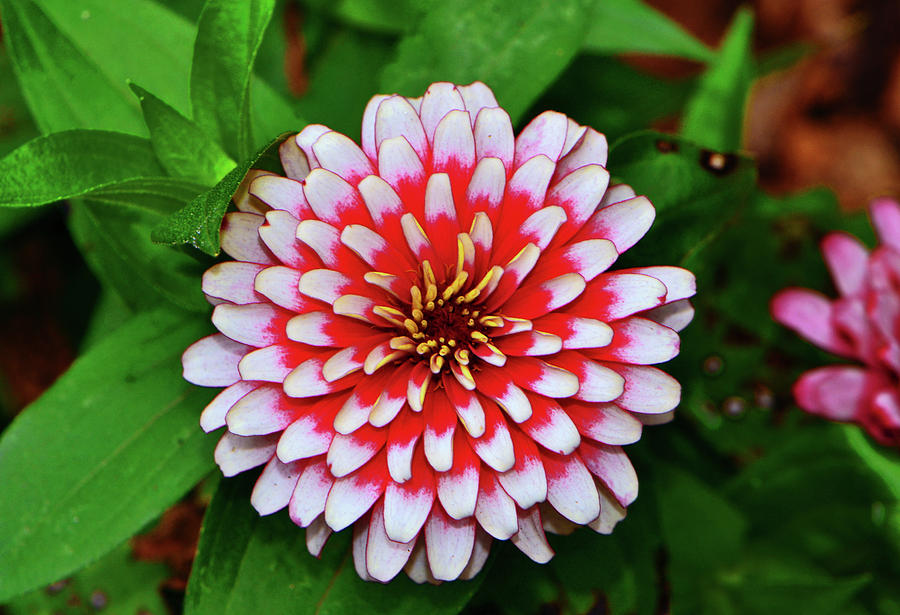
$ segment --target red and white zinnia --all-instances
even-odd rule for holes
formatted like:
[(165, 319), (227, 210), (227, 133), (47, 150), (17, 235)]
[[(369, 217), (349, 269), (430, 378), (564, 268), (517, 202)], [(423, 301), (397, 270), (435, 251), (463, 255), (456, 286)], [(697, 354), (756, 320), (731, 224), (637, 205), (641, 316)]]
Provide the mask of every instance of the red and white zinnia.
[(832, 233), (822, 241), (822, 252), (840, 296), (833, 301), (811, 289), (787, 288), (774, 297), (771, 308), (775, 319), (823, 349), (854, 361), (853, 365), (835, 365), (817, 368), (804, 373), (794, 385), (794, 395), (799, 406), (808, 412), (837, 421), (859, 423), (882, 445), (900, 446), (900, 328), (900, 203), (887, 199), (878, 199), (870, 205), (870, 214), (881, 243), (872, 253), (854, 237), (845, 233)]
[(645, 234), (655, 217), (651, 203), (624, 185), (608, 188), (605, 136), (553, 111), (539, 115), (515, 138), (509, 117), (484, 84), (435, 83), (420, 99), (378, 95), (367, 105), (362, 122), (362, 146), (322, 125), (310, 125), (279, 148), (286, 177), (254, 171), (248, 193), (235, 198), (239, 211), (226, 215), (221, 233), (223, 249), (236, 260), (216, 264), (203, 277), (203, 291), (216, 306), (211, 320), (220, 332), (194, 343), (183, 355), (185, 379), (202, 386), (226, 387), (201, 414), (205, 431), (226, 428), (214, 456), (226, 477), (265, 464), (250, 501), (262, 515), (287, 507), (292, 520), (307, 530), (308, 550), (317, 555), (330, 533), (354, 525), (353, 554), (359, 575), (386, 582), (403, 569), (417, 582), (469, 578), (482, 568), (492, 538), (510, 540), (535, 561), (546, 562), (553, 554), (543, 530), (567, 531), (580, 524), (608, 534), (637, 495), (638, 479), (621, 446), (639, 440), (643, 424), (667, 421), (681, 396), (678, 381), (650, 365), (669, 360), (679, 352), (678, 332), (692, 318), (693, 275), (677, 267), (649, 267), (607, 272), (617, 257)]

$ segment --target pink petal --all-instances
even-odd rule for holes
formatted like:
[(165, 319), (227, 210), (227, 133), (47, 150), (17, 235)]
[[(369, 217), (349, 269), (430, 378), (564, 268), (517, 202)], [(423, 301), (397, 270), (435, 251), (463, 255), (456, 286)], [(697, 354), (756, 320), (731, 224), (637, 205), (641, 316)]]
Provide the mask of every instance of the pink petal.
[(582, 525), (589, 523), (599, 516), (601, 506), (596, 486), (590, 473), (577, 454), (561, 456), (546, 452), (543, 456), (548, 488), (547, 499), (558, 512), (574, 523)]
[(562, 207), (567, 215), (567, 221), (556, 238), (556, 245), (561, 245), (575, 235), (582, 227), (596, 210), (609, 184), (609, 172), (601, 166), (592, 164), (580, 167), (564, 177), (550, 189), (547, 195), (547, 205), (556, 205)]
[(528, 160), (539, 155), (544, 155), (554, 162), (559, 159), (565, 140), (568, 127), (568, 118), (563, 114), (553, 111), (546, 111), (537, 116), (524, 128), (515, 141), (515, 167), (520, 167)]
[(261, 200), (275, 210), (280, 210), (289, 214), (297, 220), (308, 218), (312, 216), (312, 210), (306, 200), (301, 182), (273, 175), (263, 175), (254, 180), (250, 186), (250, 194)]
[(432, 513), (425, 526), (426, 553), (431, 571), (436, 579), (449, 581), (457, 578), (462, 572), (468, 563), (474, 546), (475, 530), (475, 521), (471, 518), (456, 520), (446, 515), (440, 506), (436, 505), (432, 508)]
[(455, 412), (446, 395), (441, 391), (435, 391), (426, 397), (424, 412), (425, 429), (424, 438), (424, 451), (430, 465), (439, 472), (444, 472), (450, 469), (453, 463), (453, 437), (457, 420)]
[(635, 197), (598, 210), (585, 224), (581, 231), (575, 236), (575, 240), (592, 239), (608, 239), (614, 243), (620, 255), (631, 247), (646, 234), (652, 224), (655, 217), (655, 210), (649, 200), (645, 197)]
[(288, 506), (290, 500), (301, 472), (305, 466), (305, 462), (295, 462), (285, 465), (274, 456), (269, 462), (257, 480), (251, 495), (251, 504), (261, 516), (272, 514)]
[(385, 493), (385, 525), (387, 536), (398, 542), (408, 542), (414, 539), (421, 529), (431, 511), (435, 498), (435, 488), (433, 471), (426, 462), (421, 446), (418, 446), (414, 454), (413, 471), (411, 479), (401, 484), (393, 481), (388, 482)]
[(387, 459), (388, 467), (392, 480), (399, 484), (409, 481), (413, 474), (413, 456), (416, 445), (423, 432), (423, 421), (420, 413), (405, 412), (390, 423), (387, 441)]
[(257, 274), (266, 268), (265, 265), (235, 261), (219, 262), (204, 273), (202, 279), (202, 290), (208, 296), (213, 297), (237, 304), (260, 303), (261, 298), (254, 289), (254, 281)]
[(771, 311), (776, 321), (792, 329), (811, 342), (829, 351), (852, 356), (852, 350), (847, 342), (840, 337), (832, 321), (832, 302), (819, 293), (807, 289), (789, 288), (778, 293), (771, 302)]
[(518, 532), (511, 537), (512, 543), (536, 563), (547, 563), (555, 554), (547, 541), (542, 526), (539, 509), (535, 506), (529, 510), (518, 512)]
[(636, 499), (638, 492), (638, 479), (633, 467), (627, 456), (619, 446), (612, 446), (585, 440), (579, 448), (579, 452), (588, 470), (600, 479), (603, 483), (612, 493), (621, 506), (626, 507)]
[(406, 564), (415, 545), (415, 537), (407, 543), (396, 542), (389, 538), (385, 530), (384, 502), (379, 502), (373, 508), (368, 529), (365, 555), (366, 569), (371, 577), (381, 582), (388, 582), (398, 574)]
[(449, 516), (456, 519), (474, 516), (478, 491), (480, 467), (479, 459), (466, 442), (465, 437), (457, 433), (454, 440), (453, 464), (449, 471), (436, 473), (438, 496), (442, 506)]
[(375, 172), (374, 168), (364, 152), (348, 137), (335, 131), (330, 131), (319, 137), (312, 145), (312, 149), (320, 165), (324, 168), (340, 176), (349, 183), (355, 185), (364, 177)]
[(255, 382), (239, 381), (221, 391), (204, 409), (201, 414), (200, 421), (200, 425), (203, 430), (208, 433), (224, 426), (226, 414), (235, 403), (245, 395), (256, 388), (260, 384)]
[(505, 472), (513, 467), (516, 459), (510, 434), (505, 420), (497, 404), (483, 396), (480, 401), (485, 414), (485, 432), (483, 436), (476, 438), (469, 436), (469, 443), (484, 463), (491, 467), (499, 472)]
[(615, 404), (629, 411), (645, 414), (661, 414), (674, 409), (680, 403), (681, 387), (677, 380), (660, 370), (652, 367), (603, 362), (602, 364), (621, 375), (625, 380), (624, 391), (620, 397), (615, 400)]
[(465, 103), (466, 110), (468, 110), (473, 119), (482, 109), (487, 108), (498, 107), (497, 102), (490, 88), (482, 82), (476, 81), (468, 85), (461, 85), (457, 87)]
[(546, 477), (541, 457), (533, 441), (515, 428), (510, 430), (516, 455), (516, 463), (512, 469), (497, 476), (502, 487), (516, 502), (520, 508), (525, 509), (546, 499), (547, 491)]
[(605, 167), (607, 163), (608, 149), (606, 136), (588, 127), (569, 152), (564, 155), (558, 162), (554, 180), (564, 177), (576, 169), (589, 164), (595, 164)]
[(515, 150), (515, 140), (510, 117), (506, 111), (498, 107), (483, 109), (477, 113), (470, 110), (471, 117), (475, 118), (474, 133), (477, 159), (496, 158), (502, 162), (506, 174), (511, 173)]
[(230, 477), (268, 462), (275, 452), (277, 436), (260, 436), (242, 437), (226, 431), (215, 448), (214, 459), (225, 477)]
[(680, 346), (679, 336), (671, 329), (648, 319), (637, 317), (629, 317), (610, 323), (614, 333), (612, 342), (604, 347), (587, 351), (588, 355), (596, 359), (643, 365), (662, 363), (677, 356)]
[(323, 455), (329, 450), (334, 434), (331, 426), (334, 416), (343, 401), (341, 397), (329, 397), (311, 406), (308, 411), (285, 429), (278, 442), (277, 453), (280, 460), (286, 462)]
[(842, 295), (850, 295), (856, 293), (862, 289), (865, 281), (869, 254), (865, 246), (854, 237), (845, 233), (830, 233), (822, 242), (821, 246), (822, 252), (836, 286)]
[(483, 529), (499, 540), (508, 540), (518, 529), (515, 501), (501, 487), (493, 472), (485, 471), (481, 473), (475, 513), (476, 518)]
[(895, 249), (900, 249), (900, 206), (895, 200), (884, 198), (880, 198), (872, 202), (870, 206), (870, 215), (876, 231), (882, 243), (890, 246)]
[(241, 359), (251, 348), (246, 345), (233, 341), (222, 334), (215, 334), (210, 336), (203, 338), (189, 347), (182, 356), (183, 378), (192, 383), (200, 386), (219, 387), (232, 385), (242, 378), (238, 371), (238, 363)]
[(264, 435), (282, 431), (297, 419), (309, 410), (310, 404), (296, 401), (286, 397), (283, 392), (280, 385), (270, 384), (262, 384), (236, 402), (225, 416), (229, 431), (237, 435), (246, 436)]
[(403, 137), (412, 147), (422, 160), (427, 159), (429, 151), (427, 139), (419, 115), (407, 99), (399, 96), (392, 96), (382, 101), (376, 112), (375, 131), (375, 145), (380, 148), (384, 141), (396, 137)]
[(213, 311), (212, 322), (222, 333), (234, 341), (256, 347), (264, 347), (284, 341), (286, 325), (292, 314), (271, 304), (257, 303), (245, 305), (219, 304)]
[(372, 461), (361, 468), (354, 473), (337, 479), (331, 489), (328, 495), (325, 508), (325, 520), (334, 531), (339, 531), (349, 526), (367, 512), (383, 494), (388, 478), (385, 455), (382, 453)]
[(608, 322), (656, 307), (664, 302), (667, 290), (664, 284), (655, 278), (647, 275), (613, 272), (600, 275), (587, 286), (583, 294), (567, 311), (578, 315), (597, 319)]
[(312, 460), (305, 466), (300, 475), (289, 503), (289, 514), (293, 522), (302, 527), (307, 527), (319, 518), (324, 511), (327, 497), (334, 481), (326, 466), (324, 458)]
[(602, 321), (590, 318), (585, 318), (561, 312), (554, 312), (536, 319), (533, 324), (536, 330), (552, 334), (562, 339), (563, 349), (593, 348), (605, 346), (612, 341), (613, 333), (611, 327)]
[(520, 428), (531, 438), (549, 451), (565, 455), (572, 453), (580, 443), (580, 436), (576, 426), (567, 413), (571, 402), (567, 402), (565, 411), (556, 401), (539, 395), (529, 395), (533, 413), (531, 418), (520, 424)]
[(224, 216), (220, 232), (220, 240), (222, 249), (236, 260), (271, 265), (278, 264), (277, 260), (273, 258), (264, 246), (258, 235), (258, 229), (266, 219), (262, 216), (253, 213), (231, 212)]
[(310, 171), (309, 163), (305, 154), (300, 148), (294, 135), (285, 140), (279, 147), (279, 157), (283, 168), (287, 177), (293, 180), (303, 180)]
[(348, 223), (370, 224), (371, 220), (359, 193), (353, 186), (338, 175), (323, 168), (313, 170), (304, 182), (304, 194), (310, 206), (318, 219), (336, 226), (342, 226)]
[(373, 161), (377, 160), (378, 154), (375, 139), (375, 125), (378, 108), (383, 101), (390, 97), (386, 95), (375, 95), (368, 103), (364, 111), (362, 122), (361, 137), (362, 148), (368, 157)]
[(376, 428), (369, 425), (364, 425), (350, 434), (336, 434), (332, 441), (327, 454), (327, 462), (332, 475), (337, 478), (345, 476), (359, 469), (372, 460), (383, 448), (387, 439), (387, 429)]
[(574, 395), (574, 399), (591, 402), (607, 402), (617, 398), (624, 392), (626, 384), (621, 376), (610, 368), (589, 359), (579, 352), (575, 351), (563, 351), (552, 358), (554, 364), (575, 375), (579, 386)]
[(255, 350), (246, 354), (240, 361), (238, 368), (241, 378), (245, 380), (256, 380), (260, 381), (282, 383), (287, 375), (299, 364), (309, 359), (313, 355), (309, 351), (295, 344), (286, 345), (279, 344)]
[(300, 294), (299, 290), (300, 272), (289, 267), (276, 266), (263, 269), (255, 278), (254, 283), (255, 291), (277, 305), (294, 312), (302, 312), (315, 308), (316, 304)]
[[(522, 286), (504, 305), (503, 312), (516, 317), (530, 320), (556, 310), (572, 302), (584, 292), (587, 286), (585, 280), (579, 274), (567, 273), (538, 284)], [(590, 316), (594, 314), (585, 314)]]
[(613, 404), (601, 404), (575, 403), (569, 402), (566, 406), (566, 413), (582, 435), (602, 443), (613, 445), (623, 445), (637, 442), (640, 438), (643, 426), (642, 422), (626, 411)]
[(793, 392), (798, 404), (806, 411), (837, 421), (852, 421), (857, 419), (865, 398), (870, 393), (865, 369), (852, 366), (828, 366), (818, 368), (804, 373), (794, 385)]

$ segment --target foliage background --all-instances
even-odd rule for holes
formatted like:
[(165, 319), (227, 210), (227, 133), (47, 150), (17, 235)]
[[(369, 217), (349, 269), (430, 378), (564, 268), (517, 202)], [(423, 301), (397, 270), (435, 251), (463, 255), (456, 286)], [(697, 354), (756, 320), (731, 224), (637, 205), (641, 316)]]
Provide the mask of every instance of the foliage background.
[[(827, 230), (844, 228), (872, 242), (866, 219), (840, 211), (833, 191), (819, 189), (772, 197), (758, 182), (784, 190), (820, 177), (787, 172), (797, 163), (784, 152), (818, 150), (778, 142), (784, 124), (746, 121), (750, 90), (792, 106), (782, 84), (834, 50), (820, 43), (754, 49), (754, 11), (731, 7), (704, 26), (695, 17), (724, 3), (694, 3), (693, 30), (706, 32), (706, 43), (640, 0), (339, 0), (252, 0), (0, 0), (4, 47), (0, 55), (0, 415), (7, 426), (0, 445), (0, 607), (9, 613), (246, 613), (264, 608), (273, 612), (590, 613), (900, 613), (900, 460), (895, 451), (877, 450), (859, 430), (802, 416), (792, 405), (788, 387), (803, 369), (833, 360), (770, 322), (767, 301), (777, 289), (796, 283), (833, 293), (815, 244)], [(218, 221), (246, 167), (271, 164), (265, 143), (308, 122), (324, 123), (357, 138), (363, 105), (376, 91), (418, 95), (429, 82), (486, 80), (520, 127), (544, 108), (555, 108), (606, 133), (613, 145), (609, 170), (655, 202), (659, 216), (649, 236), (626, 256), (628, 264), (680, 263), (698, 274), (697, 318), (683, 335), (682, 354), (667, 367), (684, 385), (683, 403), (673, 425), (651, 429), (629, 450), (641, 479), (641, 496), (611, 537), (585, 531), (550, 539), (558, 555), (546, 567), (533, 564), (508, 545), (496, 545), (488, 569), (473, 581), (423, 588), (401, 579), (384, 587), (359, 581), (348, 562), (347, 535), (335, 536), (318, 562), (306, 554), (302, 533), (282, 514), (260, 519), (247, 502), (252, 478), (217, 480), (211, 453), (216, 438), (199, 431), (196, 417), (212, 393), (183, 383), (178, 358), (184, 347), (211, 329), (198, 278), (218, 250)], [(834, 179), (833, 186), (850, 206), (898, 185), (887, 173), (860, 186)], [(876, 1), (858, 13), (878, 29)], [(871, 109), (860, 108), (858, 121), (879, 124)], [(771, 21), (772, 2), (756, 2), (756, 10)], [(193, 555), (202, 510), (206, 509), (198, 553)]]

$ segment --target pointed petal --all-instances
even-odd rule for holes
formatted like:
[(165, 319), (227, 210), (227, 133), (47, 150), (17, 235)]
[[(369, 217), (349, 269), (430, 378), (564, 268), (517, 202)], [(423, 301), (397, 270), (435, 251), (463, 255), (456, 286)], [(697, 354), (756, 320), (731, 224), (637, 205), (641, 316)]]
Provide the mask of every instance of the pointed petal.
[(422, 446), (417, 446), (414, 454), (412, 478), (404, 483), (388, 482), (385, 493), (385, 525), (387, 536), (398, 542), (407, 542), (413, 540), (424, 524), (432, 508), (435, 497), (435, 488), (433, 472), (425, 460)]
[(350, 184), (357, 185), (362, 178), (375, 172), (374, 168), (364, 152), (348, 137), (336, 131), (328, 131), (321, 136), (312, 144), (312, 149), (320, 165), (324, 168), (340, 176)]
[(243, 436), (252, 436), (263, 435), (282, 431), (297, 419), (308, 411), (310, 404), (296, 401), (285, 396), (280, 385), (272, 384), (262, 384), (236, 402), (226, 415), (226, 420), (229, 432)]
[(332, 475), (338, 478), (346, 476), (362, 467), (375, 457), (383, 448), (387, 439), (387, 429), (376, 428), (369, 425), (364, 425), (350, 434), (336, 434), (332, 441), (327, 454), (327, 462)]
[(480, 476), (479, 491), (476, 505), (475, 516), (482, 528), (491, 535), (499, 540), (507, 540), (518, 531), (518, 524), (515, 502), (500, 485), (494, 473), (489, 471), (483, 471)]
[(444, 391), (434, 391), (427, 395), (423, 412), (425, 423), (424, 446), (425, 455), (430, 465), (439, 472), (444, 472), (450, 469), (453, 463), (453, 437), (457, 420), (456, 415)]
[(480, 464), (478, 457), (467, 443), (464, 435), (457, 433), (454, 438), (453, 465), (447, 472), (440, 472), (436, 473), (438, 496), (443, 507), (449, 516), (455, 519), (460, 519), (474, 515), (479, 482)]
[(882, 243), (890, 246), (895, 249), (900, 249), (900, 206), (895, 200), (884, 198), (880, 198), (872, 202), (870, 206), (870, 215), (876, 231)]
[(279, 157), (283, 168), (287, 177), (293, 180), (302, 180), (308, 175), (310, 168), (308, 160), (305, 154), (300, 148), (294, 135), (286, 139), (279, 147)]
[(575, 240), (593, 239), (607, 239), (614, 243), (620, 255), (631, 247), (646, 234), (652, 224), (655, 217), (655, 210), (649, 200), (642, 196), (619, 202), (598, 210), (585, 224), (580, 232), (576, 235)]
[(469, 437), (469, 444), (484, 463), (499, 472), (505, 472), (513, 467), (516, 461), (512, 441), (506, 421), (497, 404), (485, 397), (481, 397), (480, 402), (485, 413), (485, 434), (478, 438)]
[(305, 219), (311, 217), (313, 213), (303, 192), (302, 182), (274, 175), (264, 175), (255, 179), (250, 185), (249, 193), (274, 209), (291, 215), (296, 220)]
[(372, 578), (381, 582), (387, 582), (394, 578), (406, 564), (415, 545), (415, 539), (405, 543), (396, 542), (390, 539), (385, 530), (384, 505), (381, 500), (373, 508), (368, 529), (365, 558), (367, 571)]
[(380, 148), (383, 141), (396, 137), (403, 137), (413, 148), (421, 159), (428, 159), (428, 142), (419, 116), (414, 108), (407, 99), (399, 96), (391, 96), (383, 101), (377, 109), (375, 125), (375, 145)]
[(571, 403), (566, 401), (566, 411), (554, 400), (538, 395), (531, 394), (529, 397), (533, 411), (532, 418), (520, 424), (520, 428), (531, 438), (549, 451), (565, 455), (572, 453), (580, 443), (580, 436), (577, 428), (567, 413)]
[(278, 344), (255, 350), (246, 354), (239, 362), (238, 368), (241, 379), (248, 380), (282, 383), (288, 374), (299, 364), (309, 359), (313, 355), (309, 351), (295, 344)]
[(241, 261), (271, 265), (278, 264), (277, 260), (267, 251), (258, 234), (258, 230), (265, 220), (263, 216), (258, 214), (241, 212), (232, 212), (225, 215), (220, 231), (220, 239), (221, 247), (225, 252), (236, 260)]
[(213, 325), (229, 338), (239, 343), (259, 348), (285, 341), (285, 329), (291, 314), (285, 310), (269, 304), (262, 303), (243, 305), (236, 305), (224, 303), (217, 305), (213, 312), (212, 319)]
[(302, 312), (312, 308), (314, 304), (306, 298), (300, 295), (299, 288), (300, 272), (289, 267), (277, 266), (265, 268), (256, 275), (254, 281), (254, 291), (279, 306), (294, 312)]
[(821, 247), (824, 258), (837, 288), (842, 295), (850, 295), (856, 293), (862, 289), (864, 285), (869, 255), (868, 251), (858, 239), (846, 233), (830, 233), (822, 242)]
[(588, 285), (586, 290), (567, 311), (571, 313), (608, 322), (656, 307), (664, 302), (667, 290), (664, 284), (655, 278), (647, 275), (615, 272), (600, 275)]
[[(586, 286), (584, 278), (577, 274), (571, 273), (558, 276), (539, 284), (527, 285), (519, 288), (504, 305), (503, 313), (530, 320), (556, 310), (572, 302), (585, 292)], [(589, 289), (594, 289), (597, 283), (593, 283)], [(657, 284), (664, 289), (660, 282), (652, 280)], [(594, 314), (584, 314), (589, 317)]]
[(596, 319), (577, 316), (561, 312), (554, 312), (543, 316), (535, 320), (533, 325), (536, 330), (555, 335), (562, 339), (562, 346), (566, 349), (592, 348), (603, 347), (610, 343), (613, 337), (613, 331), (610, 325)]
[(613, 404), (596, 404), (571, 402), (566, 405), (566, 413), (582, 435), (602, 443), (613, 445), (623, 445), (637, 442), (641, 436), (643, 424), (630, 413)]
[(870, 387), (865, 370), (859, 367), (842, 365), (822, 367), (805, 372), (794, 385), (793, 392), (799, 406), (809, 412), (837, 421), (852, 421), (857, 419)]
[(554, 178), (554, 181), (566, 176), (576, 169), (589, 164), (596, 164), (604, 167), (607, 165), (608, 147), (606, 136), (588, 127), (569, 151), (559, 160)]
[(200, 425), (203, 430), (208, 433), (224, 426), (226, 414), (236, 402), (251, 391), (255, 389), (259, 384), (254, 382), (239, 381), (225, 389), (214, 398), (204, 409), (201, 414), (200, 421)]
[(371, 222), (359, 192), (353, 186), (338, 175), (323, 168), (312, 170), (304, 183), (304, 194), (311, 208), (319, 220), (338, 226), (350, 223), (366, 224)]
[(596, 359), (643, 365), (662, 363), (677, 356), (680, 346), (678, 334), (668, 327), (658, 324), (654, 321), (638, 317), (630, 317), (610, 323), (614, 333), (612, 342), (604, 347), (587, 351), (587, 355)]
[(544, 155), (554, 162), (559, 159), (565, 141), (568, 125), (568, 118), (563, 114), (553, 111), (546, 111), (537, 116), (524, 128), (515, 141), (515, 167), (520, 167), (527, 161), (538, 155)]
[(565, 210), (567, 217), (566, 222), (560, 230), (556, 238), (555, 245), (561, 245), (575, 235), (595, 212), (607, 189), (609, 182), (609, 172), (600, 165), (590, 164), (579, 168), (564, 177), (547, 192), (547, 205), (554, 205), (559, 206)]
[(829, 299), (817, 292), (808, 289), (788, 288), (778, 293), (772, 300), (771, 311), (775, 320), (793, 330), (811, 342), (834, 353), (853, 356), (853, 349), (840, 335), (833, 323), (833, 304)]

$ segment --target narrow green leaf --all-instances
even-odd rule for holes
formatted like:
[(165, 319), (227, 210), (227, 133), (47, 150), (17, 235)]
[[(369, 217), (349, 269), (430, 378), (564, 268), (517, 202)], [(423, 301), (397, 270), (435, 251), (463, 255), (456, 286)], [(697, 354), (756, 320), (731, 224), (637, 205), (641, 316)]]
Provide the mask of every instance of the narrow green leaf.
[(39, 134), (36, 125), (30, 116), (26, 102), (16, 80), (11, 58), (4, 45), (0, 45), (0, 83), (5, 84), (0, 90), (0, 107), (3, 111), (0, 115), (0, 156), (4, 156), (11, 151)]
[(751, 83), (755, 74), (755, 66), (751, 48), (752, 42), (753, 16), (747, 8), (738, 12), (727, 33), (717, 56), (701, 79), (698, 90), (687, 105), (682, 124), (682, 136), (703, 146), (724, 152), (736, 151), (741, 147), (745, 104)]
[(214, 185), (236, 165), (215, 141), (191, 120), (185, 117), (175, 109), (134, 83), (130, 85), (140, 101), (145, 122), (150, 132), (151, 144), (160, 162), (168, 174), (173, 176), (194, 178), (207, 185)]
[(715, 58), (715, 53), (703, 43), (684, 30), (681, 26), (656, 9), (639, 0), (596, 0), (590, 27), (584, 43), (583, 51), (596, 54), (641, 53), (667, 55), (703, 62), (709, 62)]
[(171, 573), (165, 564), (135, 561), (129, 544), (125, 544), (114, 550), (70, 579), (52, 589), (35, 590), (14, 600), (3, 608), (8, 615), (56, 615), (72, 613), (72, 605), (80, 605), (83, 613), (89, 604), (93, 610), (127, 614), (167, 613), (167, 609), (158, 589)]
[(211, 397), (210, 392), (187, 384), (181, 378), (180, 353), (207, 330), (201, 319), (170, 311), (159, 310), (138, 316), (82, 356), (40, 399), (18, 416), (0, 440), (0, 483), (5, 491), (0, 506), (0, 601), (60, 578), (102, 556), (161, 513), (213, 467), (213, 439), (204, 435), (197, 425), (199, 411)]
[(355, 571), (350, 550), (350, 530), (331, 537), (320, 559), (308, 555), (305, 543), (305, 531), (292, 523), (285, 514), (261, 518), (248, 503), (254, 476), (244, 476), (221, 481), (206, 516), (185, 602), (185, 614), (190, 615), (240, 615), (254, 611), (262, 603), (272, 612), (318, 615), (344, 615), (348, 613), (380, 613), (444, 615), (458, 613), (470, 599), (481, 582), (482, 575), (471, 581), (460, 581), (439, 586), (417, 586), (401, 574), (388, 585), (362, 581)]
[(255, 147), (251, 131), (249, 98), (251, 74), (254, 61), (274, 8), (275, 0), (208, 0), (200, 17), (194, 49), (190, 86), (193, 115), (198, 124), (222, 143), (229, 154), (240, 161), (247, 158)]
[(120, 133), (89, 130), (72, 130), (36, 138), (10, 153), (0, 161), (0, 206), (27, 206), (42, 205), (85, 194), (94, 189), (142, 176), (163, 175), (148, 140)]
[(270, 142), (253, 156), (235, 168), (213, 188), (198, 196), (186, 206), (173, 214), (164, 222), (155, 227), (152, 233), (153, 242), (170, 245), (189, 244), (212, 256), (217, 256), (220, 250), (219, 230), (222, 219), (232, 198), (249, 170), (255, 166), (260, 166), (265, 158), (269, 164), (279, 164), (273, 152), (288, 134), (282, 134)]
[(587, 0), (461, 0), (457, 2), (437, 4), (424, 18), (413, 32), (401, 40), (394, 59), (385, 69), (381, 83), (381, 91), (419, 97), (430, 83), (441, 80), (464, 84), (477, 80), (483, 81), (492, 88), (499, 102), (510, 114), (515, 123), (531, 104), (562, 71), (581, 47), (588, 23), (592, 2)]
[(861, 428), (855, 425), (848, 425), (843, 427), (844, 434), (849, 445), (867, 465), (871, 470), (881, 478), (896, 500), (900, 501), (900, 461), (895, 454), (892, 455), (875, 447), (863, 432)]

